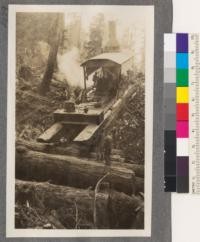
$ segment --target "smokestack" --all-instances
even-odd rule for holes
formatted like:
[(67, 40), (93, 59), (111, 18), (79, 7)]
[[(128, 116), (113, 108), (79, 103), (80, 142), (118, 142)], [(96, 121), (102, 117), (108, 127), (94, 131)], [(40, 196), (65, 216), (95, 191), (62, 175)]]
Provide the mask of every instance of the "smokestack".
[(108, 26), (108, 43), (106, 44), (105, 51), (108, 52), (114, 52), (119, 51), (119, 44), (117, 40), (116, 29), (116, 22), (114, 21), (109, 21)]

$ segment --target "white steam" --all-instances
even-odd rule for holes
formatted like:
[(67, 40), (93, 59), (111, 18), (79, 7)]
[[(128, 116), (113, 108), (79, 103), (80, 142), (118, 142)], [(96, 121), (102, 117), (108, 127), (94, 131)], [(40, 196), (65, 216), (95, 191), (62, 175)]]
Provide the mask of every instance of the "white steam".
[(68, 82), (71, 86), (78, 86), (83, 87), (84, 84), (83, 79), (83, 72), (82, 68), (79, 63), (79, 53), (77, 48), (72, 48), (71, 50), (67, 52), (62, 55), (58, 55), (57, 59), (58, 61), (58, 67), (60, 72), (64, 74)]
[[(58, 63), (58, 67), (60, 72), (65, 76), (68, 83), (72, 86), (78, 86), (83, 88), (84, 86), (84, 80), (83, 69), (80, 65), (80, 63), (79, 58), (80, 60), (79, 52), (77, 48), (73, 47), (70, 51), (67, 52), (62, 55), (58, 55), (57, 59)], [(88, 80), (87, 82), (87, 86), (91, 86), (91, 81)]]

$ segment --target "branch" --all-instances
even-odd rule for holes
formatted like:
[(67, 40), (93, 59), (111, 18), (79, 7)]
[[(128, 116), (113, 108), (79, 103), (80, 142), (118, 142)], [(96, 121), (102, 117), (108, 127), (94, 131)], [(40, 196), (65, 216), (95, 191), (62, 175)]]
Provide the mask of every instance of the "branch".
[(95, 187), (94, 196), (94, 201), (93, 216), (94, 228), (97, 228), (97, 207), (96, 209), (97, 196), (99, 188), (99, 187), (101, 183), (110, 173), (111, 172), (107, 172), (97, 183)]
[(78, 227), (79, 222), (78, 217), (78, 210), (77, 206), (76, 201), (74, 202), (76, 214), (75, 216), (75, 220), (76, 224), (75, 225), (75, 229), (79, 228)]

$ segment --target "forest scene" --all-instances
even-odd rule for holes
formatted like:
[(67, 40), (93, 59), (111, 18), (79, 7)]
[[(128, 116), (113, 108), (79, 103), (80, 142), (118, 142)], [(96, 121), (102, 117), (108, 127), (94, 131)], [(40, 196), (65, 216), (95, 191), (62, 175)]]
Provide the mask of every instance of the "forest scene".
[(34, 12), (17, 12), (16, 17), (16, 136), (15, 205), (15, 228), (26, 229), (30, 228), (39, 229), (144, 229), (144, 205), (145, 191), (144, 187), (145, 173), (144, 169), (145, 103), (145, 36), (144, 23), (136, 18), (128, 25), (125, 18), (110, 17), (108, 13), (95, 11), (91, 15), (83, 16), (82, 12), (70, 11), (56, 13)]

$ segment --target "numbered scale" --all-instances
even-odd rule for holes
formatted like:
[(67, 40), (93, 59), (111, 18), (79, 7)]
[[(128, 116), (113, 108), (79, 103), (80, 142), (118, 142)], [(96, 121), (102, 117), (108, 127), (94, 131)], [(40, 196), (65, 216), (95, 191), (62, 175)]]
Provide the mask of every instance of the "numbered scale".
[(189, 37), (189, 121), (190, 119), (189, 126), (189, 154), (190, 164), (189, 168), (190, 172), (190, 193), (195, 194), (200, 194), (200, 34), (190, 34)]

